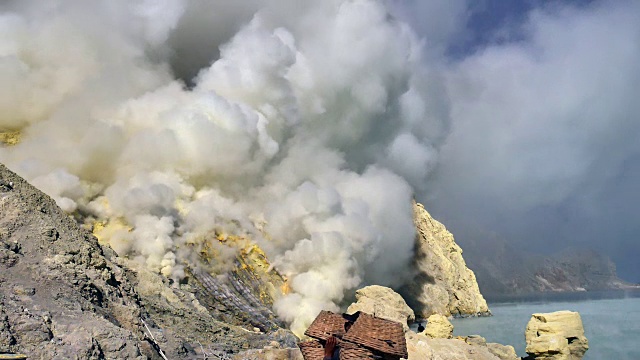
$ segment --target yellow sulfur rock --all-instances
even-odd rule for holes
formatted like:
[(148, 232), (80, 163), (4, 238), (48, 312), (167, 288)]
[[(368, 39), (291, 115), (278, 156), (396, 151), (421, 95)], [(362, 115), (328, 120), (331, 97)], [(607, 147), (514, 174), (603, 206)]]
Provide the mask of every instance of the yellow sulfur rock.
[(18, 144), (21, 140), (21, 132), (19, 131), (4, 131), (0, 130), (0, 143), (10, 146), (12, 146)]
[(235, 272), (243, 271), (250, 274), (262, 285), (260, 291), (260, 298), (263, 303), (268, 304), (272, 304), (274, 300), (280, 297), (288, 292), (288, 284), (283, 276), (274, 270), (265, 253), (257, 244), (250, 244), (241, 249), (238, 255), (238, 259), (240, 266)]
[(117, 218), (106, 221), (96, 221), (93, 225), (92, 232), (96, 237), (101, 245), (110, 245), (118, 253), (119, 246), (113, 243), (114, 235), (118, 233), (131, 232), (132, 229), (123, 219)]

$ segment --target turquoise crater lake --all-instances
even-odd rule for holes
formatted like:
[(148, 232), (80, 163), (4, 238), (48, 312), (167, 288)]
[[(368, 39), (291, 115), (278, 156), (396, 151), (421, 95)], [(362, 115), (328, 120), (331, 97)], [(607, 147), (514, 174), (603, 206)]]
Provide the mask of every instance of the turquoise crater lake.
[(585, 355), (584, 360), (619, 359), (640, 359), (640, 290), (626, 291), (562, 294), (504, 299), (490, 302), (489, 305), (494, 317), (456, 319), (452, 320), (454, 327), (454, 336), (478, 334), (486, 338), (487, 342), (494, 342), (513, 346), (519, 356), (526, 356), (524, 332), (532, 313), (549, 312), (563, 310), (578, 311), (581, 316), (590, 348)]

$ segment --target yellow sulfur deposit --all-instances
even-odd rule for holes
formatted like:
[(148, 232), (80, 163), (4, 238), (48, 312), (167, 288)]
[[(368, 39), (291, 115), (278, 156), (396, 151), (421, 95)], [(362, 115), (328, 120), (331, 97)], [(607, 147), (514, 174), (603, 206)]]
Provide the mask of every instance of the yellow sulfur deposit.
[(19, 130), (15, 131), (4, 131), (0, 130), (0, 143), (4, 144), (8, 146), (12, 146), (18, 144), (21, 140), (21, 133)]
[(289, 294), (291, 291), (291, 290), (288, 279), (287, 278), (283, 276), (284, 280), (284, 282), (281, 287), (281, 291), (283, 295)]
[[(274, 269), (263, 250), (249, 238), (245, 236), (229, 234), (219, 230), (217, 230), (212, 234), (219, 243), (239, 249), (236, 255), (236, 261), (235, 265), (231, 271), (240, 277), (249, 280), (253, 280), (253, 284), (259, 284), (260, 288), (259, 291), (260, 301), (269, 306), (275, 300), (288, 292), (288, 286), (284, 277)], [(215, 247), (211, 245), (208, 241), (203, 241), (200, 251), (201, 258), (206, 262), (213, 262), (219, 254)]]
[(266, 255), (262, 249), (256, 244), (251, 244), (241, 250), (238, 256), (239, 261), (242, 265), (242, 268), (253, 274), (263, 285), (260, 295), (262, 302), (271, 304), (276, 299), (287, 293), (288, 286), (284, 277), (273, 268)]
[(126, 235), (132, 231), (132, 229), (123, 219), (118, 218), (105, 221), (98, 221), (93, 224), (92, 232), (96, 237), (100, 245), (108, 245), (112, 248), (119, 254), (125, 253), (127, 251), (129, 242)]

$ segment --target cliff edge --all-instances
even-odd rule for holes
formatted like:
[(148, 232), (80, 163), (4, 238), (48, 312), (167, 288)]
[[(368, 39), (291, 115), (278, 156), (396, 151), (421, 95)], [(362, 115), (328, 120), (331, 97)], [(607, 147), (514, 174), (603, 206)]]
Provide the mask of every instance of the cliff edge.
[(467, 267), (462, 255), (462, 250), (456, 243), (452, 234), (447, 230), (445, 226), (431, 217), (422, 204), (414, 203), (414, 220), (417, 231), (414, 266), (416, 274), (413, 280), (401, 290), (405, 298), (416, 313), (416, 318), (427, 318), (433, 314), (439, 314), (447, 316), (484, 315), (490, 314), (487, 304), (479, 289), (474, 272)]

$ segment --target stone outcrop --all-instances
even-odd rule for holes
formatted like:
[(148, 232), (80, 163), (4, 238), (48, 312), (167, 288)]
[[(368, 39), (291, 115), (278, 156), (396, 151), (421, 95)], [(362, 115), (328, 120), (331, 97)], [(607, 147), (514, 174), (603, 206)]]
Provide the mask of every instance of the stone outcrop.
[(528, 359), (545, 360), (580, 360), (588, 349), (588, 341), (584, 335), (584, 330), (581, 318), (578, 312), (562, 311), (557, 312), (533, 314), (531, 319), (527, 325), (525, 334), (526, 344), (526, 351), (529, 355)]
[(401, 295), (389, 288), (376, 285), (372, 285), (360, 289), (356, 291), (356, 302), (350, 305), (347, 310), (348, 315), (360, 311), (373, 315), (377, 317), (402, 323), (406, 333), (409, 329), (408, 322), (413, 322), (415, 319), (414, 311), (409, 307)]
[(466, 343), (470, 345), (484, 346), (488, 346), (485, 338), (479, 335), (469, 335), (462, 338), (461, 339)]
[(455, 242), (452, 234), (440, 223), (431, 217), (421, 204), (414, 203), (414, 219), (417, 230), (416, 248), (414, 264), (418, 274), (402, 291), (409, 304), (415, 311), (418, 318), (427, 318), (433, 314), (439, 314), (447, 316), (484, 315), (490, 315), (489, 310), (486, 302), (479, 290), (474, 273), (467, 267), (462, 255), (462, 250)]
[(234, 354), (252, 349), (261, 349), (276, 344), (281, 348), (294, 348), (297, 339), (290, 331), (282, 329), (267, 332), (247, 330), (245, 323), (239, 321), (240, 326), (220, 321), (213, 316), (216, 312), (200, 303), (194, 293), (207, 293), (196, 280), (187, 278), (184, 284), (171, 283), (168, 279), (128, 260), (117, 257), (110, 248), (100, 246), (96, 238), (60, 209), (51, 198), (39, 191), (0, 164), (0, 352), (24, 353), (31, 359), (65, 359), (70, 358), (89, 359), (159, 359), (160, 350), (170, 359), (202, 358), (205, 351), (219, 353), (230, 359)]
[(427, 323), (425, 329), (422, 333), (427, 336), (433, 338), (442, 338), (449, 339), (453, 337), (453, 326), (447, 317), (438, 314), (434, 314), (427, 319)]
[(520, 360), (520, 357), (518, 357), (514, 347), (509, 345), (504, 345), (496, 343), (487, 343), (486, 345), (489, 351), (501, 360)]
[(471, 345), (460, 339), (434, 339), (422, 334), (418, 334), (411, 331), (406, 334), (407, 347), (409, 355), (408, 360), (440, 360), (444, 359), (467, 360), (500, 360), (502, 359), (493, 354), (487, 346)]

